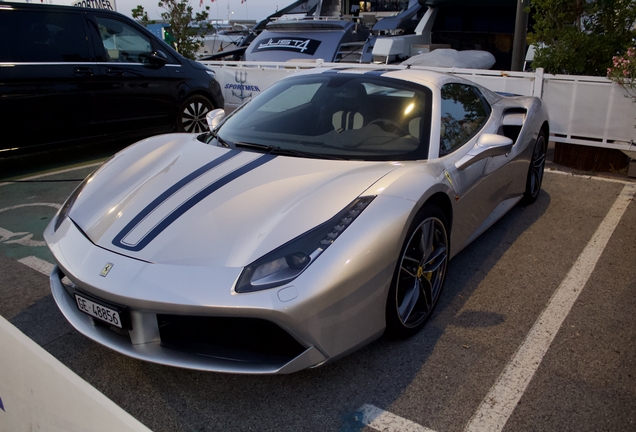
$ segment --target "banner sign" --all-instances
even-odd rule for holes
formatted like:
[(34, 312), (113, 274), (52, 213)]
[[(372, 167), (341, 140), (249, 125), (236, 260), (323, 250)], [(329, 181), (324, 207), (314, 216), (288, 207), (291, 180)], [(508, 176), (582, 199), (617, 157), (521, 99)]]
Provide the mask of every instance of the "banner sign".
[(242, 68), (222, 67), (214, 62), (201, 62), (216, 72), (216, 78), (221, 86), (225, 100), (225, 108), (228, 113), (232, 111), (243, 103), (254, 97), (286, 75), (296, 73), (295, 69), (250, 68)]
[(277, 50), (292, 51), (309, 55), (313, 55), (321, 44), (321, 41), (312, 39), (302, 38), (295, 39), (284, 37), (277, 37), (273, 38), (270, 38), (258, 44), (251, 52), (257, 52)]
[(72, 6), (79, 7), (110, 10), (116, 11), (116, 7), (115, 0), (79, 0), (72, 3)]

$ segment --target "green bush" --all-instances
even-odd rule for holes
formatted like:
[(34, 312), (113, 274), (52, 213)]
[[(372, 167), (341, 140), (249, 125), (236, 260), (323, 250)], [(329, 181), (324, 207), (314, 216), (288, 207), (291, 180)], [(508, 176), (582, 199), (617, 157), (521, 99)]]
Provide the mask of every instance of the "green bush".
[(636, 20), (636, 0), (531, 0), (531, 12), (535, 22), (532, 31), (528, 36), (529, 42), (536, 45), (534, 67), (543, 67), (546, 72), (554, 74), (565, 74), (605, 76), (614, 56), (626, 52), (627, 48), (633, 45), (636, 34), (634, 27)]

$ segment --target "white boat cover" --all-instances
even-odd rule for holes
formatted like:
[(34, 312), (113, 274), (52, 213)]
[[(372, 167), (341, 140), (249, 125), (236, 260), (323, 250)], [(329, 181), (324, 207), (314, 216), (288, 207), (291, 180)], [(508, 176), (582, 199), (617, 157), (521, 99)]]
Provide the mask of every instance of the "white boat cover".
[(413, 56), (401, 63), (403, 65), (425, 66), (436, 67), (446, 67), (478, 69), (489, 69), (495, 64), (495, 57), (490, 53), (486, 51), (474, 50), (469, 50), (459, 51), (452, 49), (437, 49), (431, 52), (420, 54)]

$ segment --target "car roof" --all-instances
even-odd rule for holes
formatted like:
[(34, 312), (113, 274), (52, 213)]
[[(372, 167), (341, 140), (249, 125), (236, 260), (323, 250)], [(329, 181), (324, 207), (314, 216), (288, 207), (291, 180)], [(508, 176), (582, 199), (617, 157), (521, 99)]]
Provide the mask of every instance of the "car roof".
[(435, 87), (439, 89), (446, 84), (451, 83), (461, 83), (473, 86), (478, 88), (486, 98), (491, 105), (502, 99), (502, 96), (476, 83), (453, 74), (430, 70), (410, 68), (404, 65), (402, 69), (394, 68), (382, 68), (374, 69), (355, 67), (346, 67), (326, 67), (302, 71), (297, 73), (302, 75), (313, 74), (338, 73), (339, 74), (366, 74), (396, 79), (430, 87)]
[(89, 8), (69, 5), (55, 4), (29, 3), (7, 2), (0, 0), (0, 9), (10, 10), (14, 9), (19, 10), (31, 9), (40, 10), (54, 10), (60, 12), (80, 11), (85, 12), (95, 12), (115, 14), (124, 16), (126, 16), (117, 11), (107, 9), (95, 8)]

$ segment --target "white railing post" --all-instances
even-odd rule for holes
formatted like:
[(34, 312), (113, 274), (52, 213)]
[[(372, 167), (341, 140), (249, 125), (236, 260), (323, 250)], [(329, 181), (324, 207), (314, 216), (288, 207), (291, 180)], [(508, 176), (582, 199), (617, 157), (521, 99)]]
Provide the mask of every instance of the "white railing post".
[(543, 93), (544, 77), (544, 69), (542, 68), (537, 68), (535, 72), (535, 78), (533, 92), (533, 96), (541, 98)]

